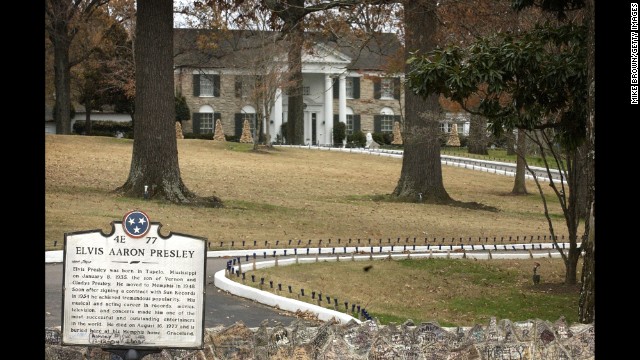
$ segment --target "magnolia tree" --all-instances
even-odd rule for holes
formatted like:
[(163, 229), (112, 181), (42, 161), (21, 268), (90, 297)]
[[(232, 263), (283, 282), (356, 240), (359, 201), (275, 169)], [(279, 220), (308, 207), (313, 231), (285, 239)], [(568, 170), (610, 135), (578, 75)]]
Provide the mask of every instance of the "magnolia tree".
[[(569, 250), (559, 249), (565, 264), (565, 283), (576, 284), (577, 263), (582, 249), (577, 245), (579, 220), (576, 189), (579, 178), (575, 171), (580, 156), (585, 156), (579, 150), (585, 138), (586, 105), (587, 91), (585, 38), (587, 27), (570, 23), (559, 27), (547, 24), (517, 35), (502, 33), (481, 38), (475, 43), (467, 47), (450, 46), (425, 53), (414, 53), (409, 62), (412, 68), (408, 73), (408, 85), (413, 92), (425, 98), (439, 93), (460, 104), (467, 112), (488, 117), (490, 123), (489, 127), (496, 136), (516, 128), (524, 132), (530, 141), (536, 144), (546, 166), (551, 189), (560, 203), (569, 236)], [(534, 178), (544, 205), (544, 209), (552, 239), (556, 241), (553, 221), (549, 213), (544, 192), (538, 179), (520, 153), (522, 159)], [(476, 108), (469, 107), (466, 100), (475, 95), (482, 99)], [(550, 170), (557, 166), (561, 174), (561, 180), (554, 180)]]

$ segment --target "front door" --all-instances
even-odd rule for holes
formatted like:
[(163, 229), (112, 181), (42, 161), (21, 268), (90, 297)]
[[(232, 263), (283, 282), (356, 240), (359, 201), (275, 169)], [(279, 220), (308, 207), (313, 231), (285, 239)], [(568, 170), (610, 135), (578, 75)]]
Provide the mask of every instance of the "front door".
[(313, 112), (315, 113), (311, 113), (311, 119), (312, 125), (311, 123), (312, 135), (312, 143), (313, 145), (317, 145), (317, 113)]

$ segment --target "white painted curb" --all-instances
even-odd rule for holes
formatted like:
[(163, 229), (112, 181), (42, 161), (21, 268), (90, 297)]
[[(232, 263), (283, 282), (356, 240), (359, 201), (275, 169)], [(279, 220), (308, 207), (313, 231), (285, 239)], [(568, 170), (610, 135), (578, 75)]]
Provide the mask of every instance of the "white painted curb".
[(226, 270), (222, 270), (215, 273), (214, 280), (214, 285), (220, 289), (241, 297), (250, 299), (262, 304), (288, 311), (294, 313), (298, 311), (307, 311), (317, 315), (318, 319), (323, 321), (327, 321), (334, 319), (341, 323), (345, 324), (352, 320), (361, 323), (361, 321), (347, 314), (308, 303), (276, 295), (269, 292), (253, 288), (228, 279), (225, 275)]

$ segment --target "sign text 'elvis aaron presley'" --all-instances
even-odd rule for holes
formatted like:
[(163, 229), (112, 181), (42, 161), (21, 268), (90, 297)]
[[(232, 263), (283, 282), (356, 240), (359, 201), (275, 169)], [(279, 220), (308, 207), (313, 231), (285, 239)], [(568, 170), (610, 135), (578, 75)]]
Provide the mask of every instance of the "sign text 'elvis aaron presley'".
[(151, 347), (190, 348), (203, 348), (204, 316), (203, 307), (205, 295), (206, 261), (206, 239), (173, 233), (166, 237), (159, 235), (160, 223), (150, 223), (148, 216), (142, 211), (134, 210), (124, 215), (122, 222), (112, 222), (113, 234), (105, 235), (100, 231), (88, 231), (65, 234), (62, 344), (108, 347), (139, 348)]

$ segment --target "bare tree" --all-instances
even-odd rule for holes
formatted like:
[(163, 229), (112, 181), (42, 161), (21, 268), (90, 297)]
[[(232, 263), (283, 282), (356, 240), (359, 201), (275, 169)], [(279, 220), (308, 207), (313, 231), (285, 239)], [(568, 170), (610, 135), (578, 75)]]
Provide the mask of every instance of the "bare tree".
[(56, 134), (71, 134), (71, 68), (88, 57), (91, 51), (88, 51), (73, 59), (69, 58), (71, 46), (81, 28), (93, 15), (97, 8), (105, 4), (109, 0), (76, 0), (72, 1), (58, 0), (46, 0), (45, 5), (45, 31), (52, 45), (54, 54), (54, 79), (55, 95), (54, 118), (56, 125)]

